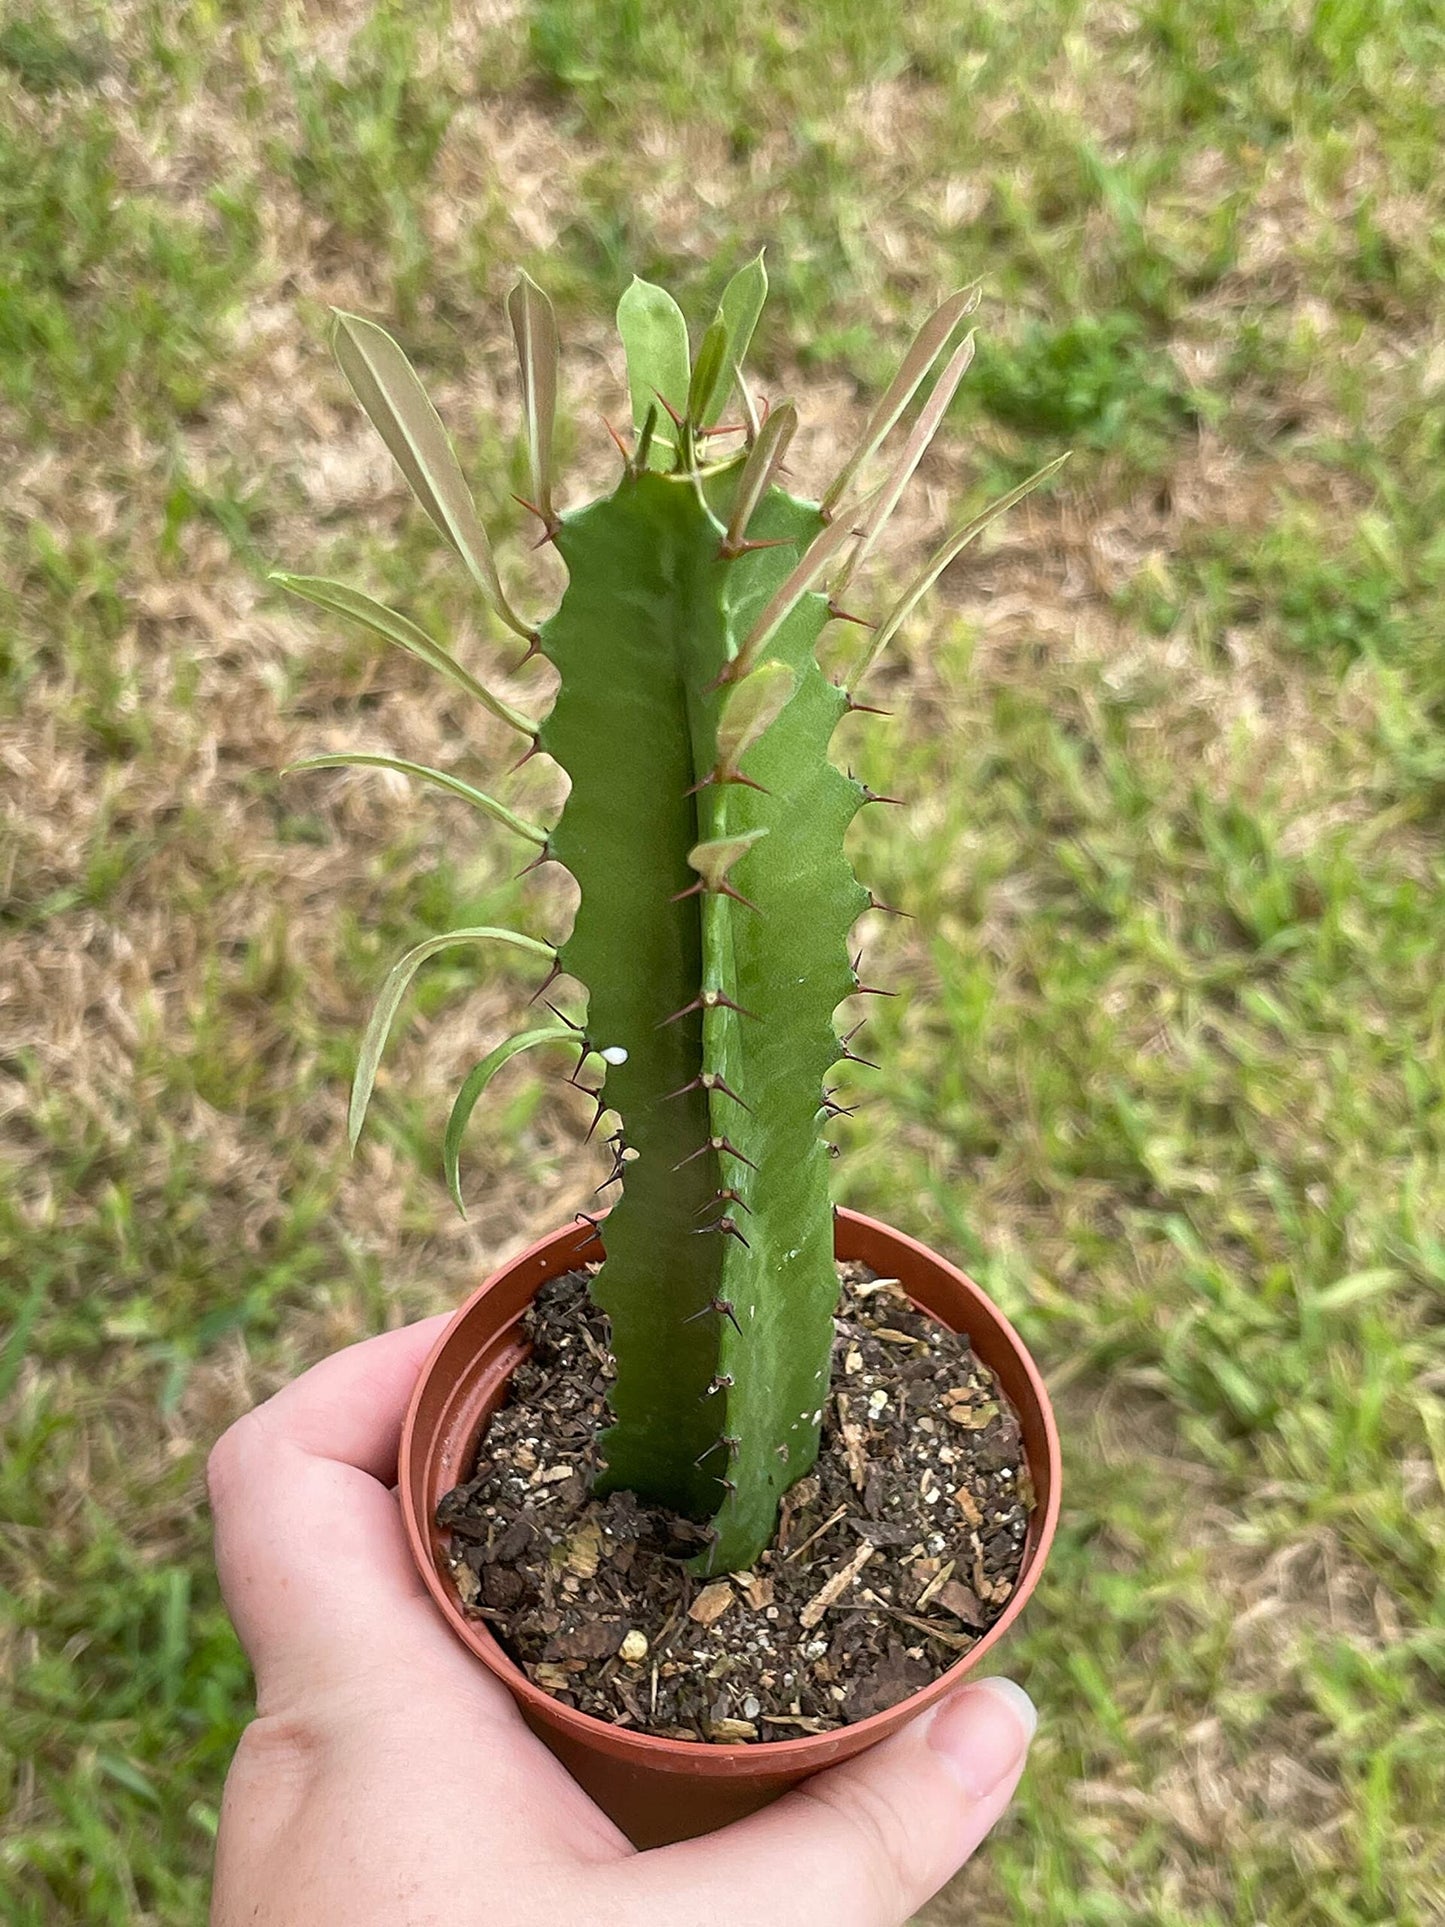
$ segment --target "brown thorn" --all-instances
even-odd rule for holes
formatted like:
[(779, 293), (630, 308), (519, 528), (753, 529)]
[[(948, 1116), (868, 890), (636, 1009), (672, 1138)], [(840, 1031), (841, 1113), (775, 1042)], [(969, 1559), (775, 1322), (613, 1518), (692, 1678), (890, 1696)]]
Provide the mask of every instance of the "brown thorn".
[(560, 1021), (571, 1029), (577, 1032), (580, 1036), (584, 1034), (584, 1028), (582, 1024), (570, 1018), (553, 1003), (547, 999), (547, 1007)]
[(790, 545), (796, 540), (790, 536), (778, 538), (757, 538), (753, 539), (741, 538), (731, 542), (726, 539), (721, 543), (718, 553), (720, 560), (732, 560), (752, 552)]
[(534, 632), (531, 637), (525, 652), (512, 667), (511, 674), (519, 671), (534, 658), (542, 654), (540, 645), (541, 641), (540, 635)]
[(695, 429), (695, 434), (703, 438), (720, 436), (733, 433), (743, 433), (747, 432), (748, 425), (745, 421), (731, 424), (724, 423)]
[(875, 995), (887, 997), (896, 997), (899, 993), (893, 990), (867, 985), (857, 981), (851, 994), (860, 995)]
[(574, 1215), (573, 1223), (586, 1223), (595, 1233), (599, 1230), (602, 1218), (593, 1216), (586, 1212), (579, 1210)]
[(585, 1137), (584, 1142), (590, 1142), (600, 1120), (607, 1108), (602, 1091), (588, 1092), (594, 1096), (596, 1107), (593, 1118)]
[(723, 1007), (758, 1022), (756, 1014), (737, 1004), (721, 991), (703, 992), (690, 1003), (659, 1022), (654, 1028), (663, 1028), (698, 1010)]
[(620, 1166), (615, 1170), (594, 1189), (598, 1195), (608, 1186), (615, 1182), (620, 1181), (623, 1175), (623, 1170)]
[(723, 1136), (715, 1140), (714, 1148), (735, 1158), (752, 1170), (757, 1170), (757, 1164), (749, 1158), (734, 1146), (728, 1138)]
[(718, 1202), (734, 1202), (751, 1216), (752, 1210), (734, 1187), (721, 1187), (693, 1213), (694, 1217)]
[(529, 747), (512, 767), (508, 774), (515, 773), (523, 767), (539, 752), (540, 743), (534, 736)]
[(704, 1071), (688, 1083), (674, 1091), (667, 1094), (661, 1101), (669, 1101), (699, 1088), (709, 1091), (719, 1090), (730, 1098), (751, 1114), (752, 1108), (726, 1084), (725, 1080), (715, 1073)]
[(901, 806), (904, 800), (895, 796), (877, 793), (864, 784), (863, 789), (863, 799), (864, 805), (880, 803)]
[(872, 621), (845, 610), (830, 598), (827, 607), (830, 619), (842, 621), (870, 629), (876, 628), (877, 624)]
[(540, 542), (534, 546), (539, 547), (554, 539), (561, 525), (560, 520), (554, 515), (549, 515), (529, 500), (514, 492), (511, 498), (543, 524), (544, 534)]
[(868, 907), (886, 914), (903, 917), (914, 921), (913, 914), (886, 903), (877, 898), (870, 889)]
[(866, 713), (886, 717), (892, 717), (894, 712), (877, 706), (861, 703), (855, 700), (849, 692), (845, 691), (845, 700), (848, 711), (856, 713)]
[(686, 419), (678, 413), (662, 394), (655, 386), (652, 391), (657, 400), (677, 428), (683, 428)]
[[(694, 1458), (693, 1464), (695, 1468), (700, 1468), (702, 1463), (724, 1444), (724, 1438), (721, 1436)], [(693, 1316), (700, 1316), (700, 1313)]]
[(684, 792), (684, 796), (690, 796), (714, 784), (733, 784), (747, 787), (763, 795), (772, 795), (771, 791), (753, 779), (737, 771), (724, 771), (720, 772), (715, 769)]
[(543, 998), (553, 982), (562, 974), (562, 968), (559, 961), (554, 961), (547, 977), (529, 999), (529, 1004), (536, 1002), (539, 998)]
[[(725, 878), (712, 893), (726, 896), (759, 914), (758, 906), (735, 889)], [(705, 881), (700, 879), (695, 884), (674, 894), (669, 900), (673, 904), (703, 893), (707, 888)]]
[(746, 1248), (750, 1249), (749, 1242), (731, 1217), (725, 1215), (712, 1223), (699, 1228), (691, 1235), (706, 1235), (713, 1232), (719, 1232), (734, 1238)]
[(620, 435), (605, 415), (602, 415), (604, 425), (626, 463), (630, 468), (631, 460), (631, 453)]
[(550, 851), (544, 847), (542, 851), (518, 873), (513, 880), (520, 880), (545, 864), (556, 860)]
[(872, 1060), (867, 1059), (851, 1051), (844, 1045), (841, 1050), (842, 1060), (855, 1063), (868, 1068), (877, 1069), (881, 1067)]

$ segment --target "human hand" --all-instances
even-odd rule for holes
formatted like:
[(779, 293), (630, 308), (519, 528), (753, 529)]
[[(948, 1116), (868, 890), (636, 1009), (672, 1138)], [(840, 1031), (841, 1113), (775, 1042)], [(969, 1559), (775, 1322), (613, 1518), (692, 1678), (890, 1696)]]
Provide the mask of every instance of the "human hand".
[(525, 1726), (505, 1690), (452, 1636), (414, 1571), (393, 1490), (401, 1425), (412, 1385), (444, 1321), (436, 1318), (359, 1344), (326, 1360), (232, 1426), (213, 1450), (209, 1472), (222, 1590), (257, 1677), (258, 1718), (244, 1732), (226, 1783), (219, 1833), (211, 1927), (682, 1927), (719, 1919), (734, 1927), (897, 1927), (966, 1861), (1005, 1808), (1021, 1772), (1034, 1717), (1025, 1695), (1006, 1680), (972, 1683), (864, 1756), (816, 1777), (766, 1810), (707, 1837), (638, 1854)]

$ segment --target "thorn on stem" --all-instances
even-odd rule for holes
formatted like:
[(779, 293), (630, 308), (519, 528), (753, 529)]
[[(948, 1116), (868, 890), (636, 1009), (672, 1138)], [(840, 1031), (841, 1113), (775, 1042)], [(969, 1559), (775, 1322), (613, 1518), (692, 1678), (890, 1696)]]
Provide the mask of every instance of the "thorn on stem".
[(720, 560), (734, 560), (747, 553), (792, 545), (794, 538), (788, 537), (773, 538), (742, 538), (732, 541), (725, 540), (720, 544), (718, 555)]
[(554, 514), (550, 515), (529, 500), (514, 492), (511, 498), (542, 523), (544, 531), (543, 539), (535, 546), (539, 547), (554, 539), (561, 526), (560, 519)]
[(830, 598), (827, 607), (829, 619), (842, 621), (873, 630), (877, 625), (873, 621), (843, 609), (837, 602)]
[(756, 1021), (756, 1014), (739, 1005), (723, 993), (716, 990), (706, 990), (691, 1002), (658, 1023), (654, 1028), (663, 1028), (696, 1011), (724, 1007)]
[(730, 1098), (751, 1114), (752, 1107), (727, 1085), (724, 1079), (717, 1073), (704, 1071), (683, 1086), (667, 1094), (662, 1101), (669, 1101), (700, 1088), (709, 1092), (717, 1090)]
[(725, 1135), (712, 1135), (692, 1153), (680, 1160), (672, 1169), (676, 1171), (709, 1151), (716, 1153), (726, 1153), (752, 1169), (757, 1170), (756, 1163), (744, 1155)]
[(773, 793), (753, 779), (735, 770), (713, 770), (683, 792), (685, 796), (691, 796), (714, 784), (739, 785), (749, 788), (765, 796)]
[(559, 976), (563, 974), (560, 961), (554, 961), (546, 978), (529, 1000), (529, 1004), (534, 1003), (540, 998), (545, 1000), (545, 993)]

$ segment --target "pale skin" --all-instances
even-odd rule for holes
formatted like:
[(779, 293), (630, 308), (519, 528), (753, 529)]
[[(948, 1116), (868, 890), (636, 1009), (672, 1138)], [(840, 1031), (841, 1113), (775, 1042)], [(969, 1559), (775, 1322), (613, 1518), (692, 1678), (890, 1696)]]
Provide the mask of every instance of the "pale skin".
[(411, 1565), (392, 1485), (405, 1402), (443, 1321), (434, 1319), (361, 1343), (324, 1361), (231, 1427), (211, 1454), (210, 1479), (222, 1590), (257, 1677), (257, 1717), (243, 1735), (226, 1784), (218, 1843), (211, 1927), (686, 1927), (715, 1920), (731, 1927), (898, 1927), (968, 1859), (1006, 1807), (1023, 1767), (1034, 1718), (1026, 1696), (1007, 1680), (972, 1683), (864, 1757), (818, 1777), (764, 1812), (701, 1840), (639, 1854), (521, 1723), (505, 1690), (450, 1634)]

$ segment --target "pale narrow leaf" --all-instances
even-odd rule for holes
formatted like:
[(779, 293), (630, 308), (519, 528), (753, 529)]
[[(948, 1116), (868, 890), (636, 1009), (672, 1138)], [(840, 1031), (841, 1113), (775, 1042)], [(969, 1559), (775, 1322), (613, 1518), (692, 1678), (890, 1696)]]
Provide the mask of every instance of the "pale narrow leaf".
[(869, 417), (858, 446), (825, 493), (821, 506), (826, 514), (839, 502), (856, 474), (883, 443), (953, 335), (960, 321), (977, 308), (981, 288), (976, 284), (952, 294), (921, 327), (892, 382)]
[[(676, 303), (665, 290), (635, 277), (618, 304), (617, 324), (624, 345), (635, 428), (640, 434), (650, 409), (658, 409), (658, 396), (681, 417), (686, 407), (690, 376), (690, 361), (686, 322)], [(665, 411), (659, 410), (648, 458), (651, 468), (668, 468), (676, 443), (676, 427)]]
[(519, 1033), (507, 1039), (473, 1066), (457, 1093), (445, 1129), (443, 1149), (444, 1172), (449, 1191), (461, 1216), (467, 1216), (460, 1189), (459, 1160), (463, 1138), (476, 1104), (495, 1074), (509, 1061), (522, 1052), (550, 1043), (568, 1043), (581, 1049), (581, 1040), (577, 1032), (568, 1027), (550, 1026)]
[(883, 484), (863, 524), (858, 545), (850, 555), (835, 585), (835, 593), (840, 594), (876, 543), (939, 428), (959, 384), (974, 356), (974, 338), (971, 333), (960, 345), (945, 366), (912, 427), (898, 461)]
[(724, 411), (735, 374), (745, 363), (753, 334), (767, 295), (768, 281), (763, 256), (761, 252), (731, 278), (719, 304), (718, 317), (727, 327), (727, 357), (723, 368), (715, 379), (701, 418), (703, 426), (712, 426)]
[(501, 619), (518, 634), (530, 640), (532, 629), (509, 607), (490, 545), (442, 422), (403, 350), (383, 328), (361, 317), (334, 310), (333, 348), (339, 365), (361, 405), (393, 455), (422, 507), (468, 568), (475, 582)]
[(519, 711), (489, 691), (447, 651), (410, 620), (352, 587), (324, 579), (273, 572), (269, 580), (330, 612), (355, 621), (407, 651), (442, 674), (505, 723), (530, 739), (536, 739), (537, 725)]
[(392, 969), (384, 983), (362, 1041), (350, 1099), (347, 1136), (354, 1152), (371, 1097), (382, 1052), (400, 1002), (421, 964), (446, 948), (465, 943), (494, 940), (511, 945), (555, 963), (556, 952), (552, 946), (517, 932), (493, 927), (472, 927), (434, 935), (407, 952)]
[(283, 773), (345, 767), (381, 768), (434, 784), (466, 801), (483, 813), (539, 846), (546, 845), (546, 831), (524, 819), (494, 798), (451, 773), (387, 754), (338, 752), (313, 755), (291, 764)]
[(725, 548), (736, 549), (746, 536), (747, 525), (783, 460), (796, 430), (798, 419), (795, 406), (790, 401), (773, 410), (752, 444), (740, 475), (725, 540)]
[(812, 590), (847, 544), (857, 538), (860, 531), (859, 518), (874, 498), (870, 495), (862, 499), (846, 515), (841, 515), (823, 529), (806, 551), (795, 568), (765, 607), (734, 660), (732, 680), (736, 681), (752, 672), (767, 645), (802, 599)]
[(848, 682), (849, 690), (857, 687), (901, 627), (923, 599), (946, 568), (993, 522), (1058, 471), (1068, 459), (1067, 453), (1050, 463), (949, 535), (905, 590), (873, 634), (865, 657)]
[(763, 664), (731, 688), (720, 713), (716, 729), (720, 774), (735, 774), (742, 759), (782, 712), (794, 692), (797, 678), (793, 667), (779, 660)]
[(524, 426), (527, 442), (533, 501), (550, 526), (553, 519), (552, 486), (553, 433), (556, 409), (559, 343), (555, 312), (546, 294), (523, 271), (508, 297), (507, 306), (515, 341), (521, 377)]

